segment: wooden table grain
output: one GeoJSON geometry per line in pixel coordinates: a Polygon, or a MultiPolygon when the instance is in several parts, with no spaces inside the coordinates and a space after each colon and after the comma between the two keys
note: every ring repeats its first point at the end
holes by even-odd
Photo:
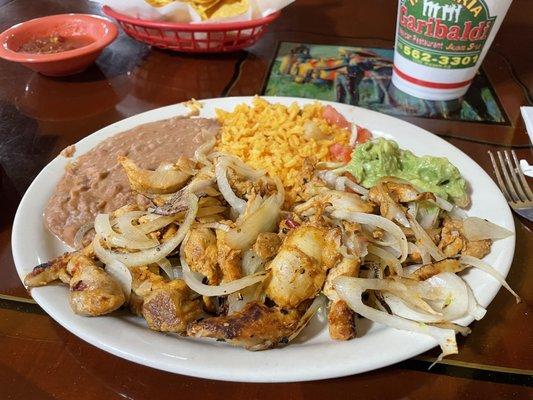
{"type": "MultiPolygon", "coordinates": [[[[298,0],[287,8],[261,41],[245,51],[223,55],[186,55],[150,48],[122,34],[86,72],[69,78],[48,78],[0,59],[0,269],[0,399],[170,399],[198,397],[202,399],[236,398],[241,399],[429,399],[521,399],[532,398],[533,347],[531,308],[533,288],[533,244],[532,223],[515,217],[517,232],[516,255],[507,280],[525,300],[518,306],[507,292],[499,291],[484,319],[471,325],[474,331],[468,338],[458,338],[461,354],[448,358],[428,372],[428,367],[437,354],[435,350],[396,365],[356,376],[314,382],[281,384],[253,384],[218,382],[166,373],[122,360],[84,342],[58,325],[32,301],[15,272],[10,241],[12,222],[20,198],[38,172],[65,147],[109,124],[147,110],[186,100],[260,93],[279,41],[386,47],[393,46],[397,0],[298,0]]],[[[405,119],[438,134],[468,154],[491,174],[487,150],[515,149],[520,157],[533,162],[533,154],[519,111],[521,105],[532,105],[533,73],[533,3],[529,0],[515,0],[487,58],[484,67],[511,122],[506,126],[412,118],[405,119]]],[[[0,0],[0,31],[22,21],[40,16],[69,12],[100,13],[97,4],[80,0],[0,0]]]]}

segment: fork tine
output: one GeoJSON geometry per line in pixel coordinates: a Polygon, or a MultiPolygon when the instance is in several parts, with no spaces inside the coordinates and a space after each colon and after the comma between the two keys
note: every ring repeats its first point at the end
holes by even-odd
{"type": "Polygon", "coordinates": [[[525,192],[527,195],[527,200],[529,201],[533,201],[533,192],[532,192],[520,166],[517,156],[514,150],[512,150],[511,153],[514,160],[516,167],[517,172],[518,170],[518,175],[522,183],[522,187],[523,187],[525,192]]]}
{"type": "MultiPolygon", "coordinates": [[[[516,171],[515,165],[513,163],[510,156],[509,151],[505,150],[504,153],[508,169],[510,170],[511,176],[515,186],[519,200],[524,202],[528,201],[528,199],[522,187],[522,185],[518,178],[516,171]]],[[[518,168],[520,169],[519,165],[518,168]]]]}
{"type": "Polygon", "coordinates": [[[512,201],[516,202],[520,202],[521,201],[517,194],[515,190],[508,172],[506,166],[506,164],[500,151],[497,151],[497,154],[503,174],[504,178],[504,182],[506,185],[508,189],[511,196],[512,201]]]}
{"type": "Polygon", "coordinates": [[[510,196],[504,183],[503,182],[497,163],[492,152],[488,151],[489,156],[491,160],[496,178],[501,191],[508,202],[512,201],[510,196]]]}

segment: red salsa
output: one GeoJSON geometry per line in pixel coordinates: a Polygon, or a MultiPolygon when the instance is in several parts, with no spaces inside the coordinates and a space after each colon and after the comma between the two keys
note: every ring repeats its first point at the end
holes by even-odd
{"type": "Polygon", "coordinates": [[[38,54],[52,54],[72,50],[86,46],[95,41],[92,37],[83,35],[71,36],[49,35],[51,36],[35,38],[25,43],[17,50],[18,52],[38,54]]]}

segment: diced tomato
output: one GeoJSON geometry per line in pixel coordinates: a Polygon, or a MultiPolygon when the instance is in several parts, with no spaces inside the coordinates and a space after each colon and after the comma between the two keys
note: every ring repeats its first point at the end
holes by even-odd
{"type": "Polygon", "coordinates": [[[358,126],[357,127],[357,133],[358,133],[356,142],[359,144],[362,143],[364,143],[372,139],[372,134],[368,129],[358,126]]]}
{"type": "Polygon", "coordinates": [[[339,143],[334,143],[329,147],[329,151],[331,156],[334,161],[346,163],[350,161],[351,159],[352,148],[348,146],[345,146],[339,143]]]}
{"type": "Polygon", "coordinates": [[[351,123],[346,120],[343,115],[342,115],[333,107],[329,105],[325,106],[322,114],[324,119],[331,124],[337,125],[338,127],[346,129],[350,131],[352,127],[351,123]]]}

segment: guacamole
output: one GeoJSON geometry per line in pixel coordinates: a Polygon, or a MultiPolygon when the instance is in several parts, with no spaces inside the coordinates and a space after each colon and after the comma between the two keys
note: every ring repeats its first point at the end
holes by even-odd
{"type": "Polygon", "coordinates": [[[382,177],[391,176],[405,179],[421,190],[431,192],[462,207],[467,206],[469,202],[466,182],[461,176],[459,170],[444,157],[416,156],[410,151],[401,149],[395,141],[379,138],[372,141],[357,145],[352,154],[352,158],[346,169],[351,173],[361,185],[368,188],[374,186],[382,177]]]}

